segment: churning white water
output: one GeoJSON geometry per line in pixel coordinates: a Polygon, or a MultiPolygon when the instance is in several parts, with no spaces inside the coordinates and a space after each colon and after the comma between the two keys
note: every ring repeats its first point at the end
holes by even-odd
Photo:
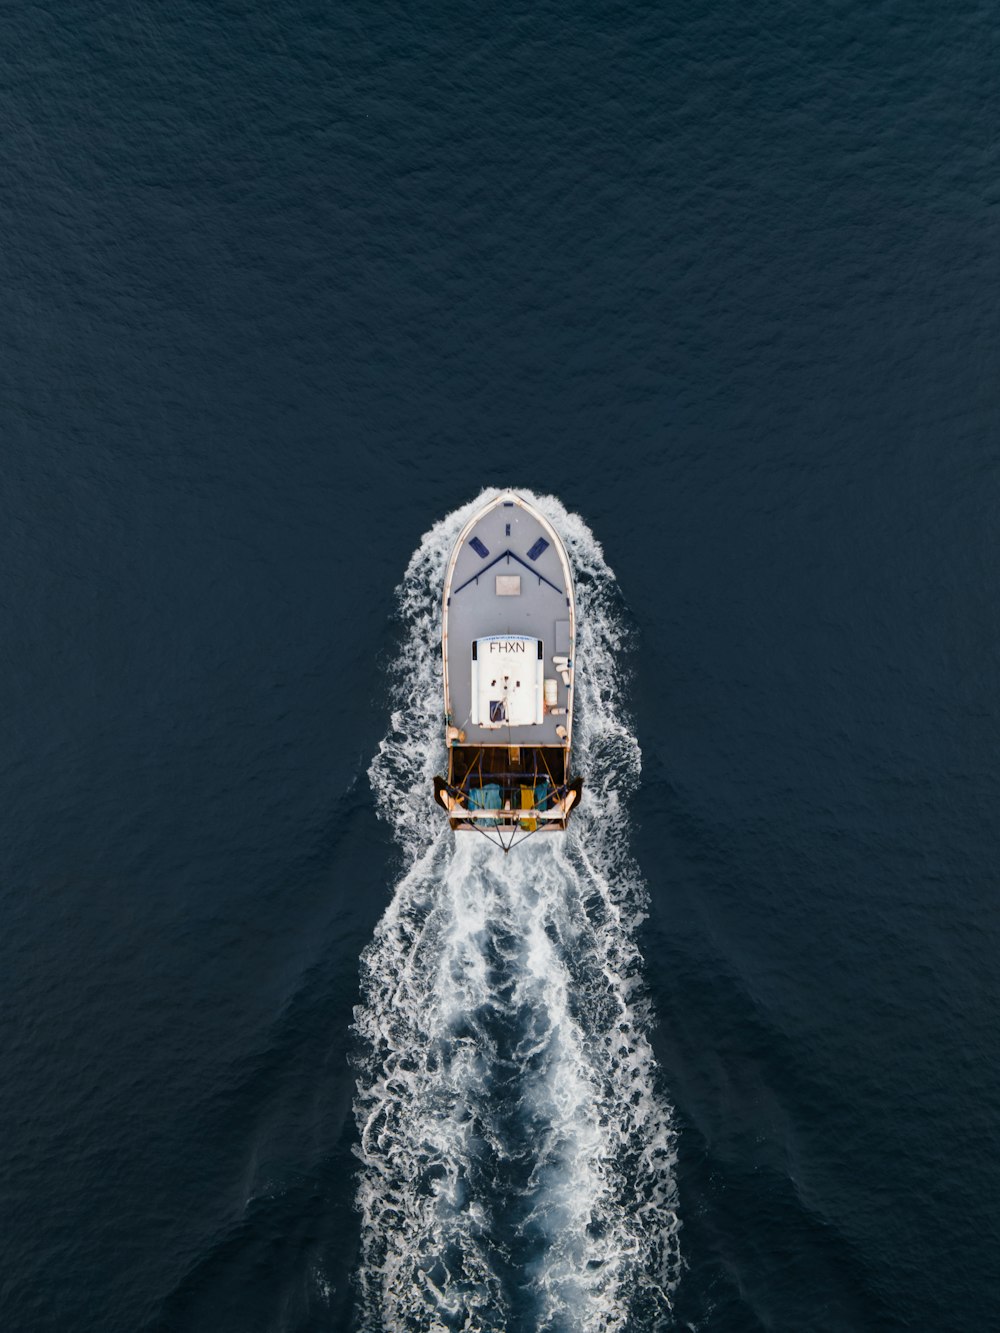
{"type": "Polygon", "coordinates": [[[483,837],[452,834],[432,798],[432,776],[445,768],[440,660],[440,599],[446,562],[462,525],[491,497],[489,492],[434,526],[414,553],[398,595],[406,636],[393,683],[394,705],[390,729],[369,771],[379,804],[405,851],[406,867],[362,962],[362,1000],[355,1017],[363,1049],[355,1110],[360,1133],[362,1244],[359,1279],[366,1330],[573,1330],[652,1329],[667,1321],[679,1264],[670,1109],[658,1087],[635,937],[646,893],[628,853],[623,800],[638,779],[640,756],[620,704],[617,653],[622,643],[611,573],[590,530],[555,499],[522,492],[562,534],[573,566],[578,612],[573,768],[585,776],[584,799],[565,836],[533,837],[506,857],[483,837]]]}

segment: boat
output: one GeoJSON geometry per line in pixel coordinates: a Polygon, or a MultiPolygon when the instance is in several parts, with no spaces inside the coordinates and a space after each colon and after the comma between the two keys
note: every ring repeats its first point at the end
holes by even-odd
{"type": "Polygon", "coordinates": [[[456,834],[483,835],[507,852],[530,836],[563,833],[582,792],[582,778],[571,776],[576,627],[573,582],[565,546],[550,522],[520,495],[504,490],[475,514],[461,530],[448,563],[443,588],[442,648],[447,775],[434,778],[434,794],[456,834]]]}

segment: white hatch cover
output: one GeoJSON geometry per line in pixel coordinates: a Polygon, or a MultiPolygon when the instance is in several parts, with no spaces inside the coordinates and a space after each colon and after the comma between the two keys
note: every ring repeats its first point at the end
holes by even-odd
{"type": "Polygon", "coordinates": [[[490,728],[541,724],[543,720],[544,667],[542,641],[531,637],[516,635],[492,635],[475,640],[472,649],[472,724],[490,728]]]}

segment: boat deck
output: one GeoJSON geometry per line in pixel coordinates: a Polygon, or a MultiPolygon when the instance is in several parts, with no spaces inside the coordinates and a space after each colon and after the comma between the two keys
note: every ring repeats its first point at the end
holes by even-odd
{"type": "Polygon", "coordinates": [[[445,701],[451,723],[465,732],[467,745],[552,745],[569,747],[572,712],[572,672],[568,686],[553,663],[553,656],[573,658],[573,613],[572,592],[559,538],[515,499],[505,499],[482,515],[466,534],[446,588],[447,636],[445,642],[445,701]],[[543,640],[544,677],[558,682],[555,713],[546,708],[541,723],[492,727],[472,723],[472,642],[491,635],[523,635],[543,640]],[[566,738],[556,735],[559,725],[566,729],[566,738]]]}

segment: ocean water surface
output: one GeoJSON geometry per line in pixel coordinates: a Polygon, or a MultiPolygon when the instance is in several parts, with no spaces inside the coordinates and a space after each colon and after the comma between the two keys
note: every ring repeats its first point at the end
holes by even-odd
{"type": "Polygon", "coordinates": [[[697,1330],[702,1333],[989,1329],[1000,1306],[998,963],[998,499],[996,13],[985,6],[695,4],[681,10],[540,4],[504,9],[171,3],[147,9],[94,3],[82,11],[17,3],[7,11],[0,83],[0,449],[2,674],[0,1328],[9,1333],[318,1333],[322,1330],[697,1330]],[[585,615],[580,749],[589,784],[573,838],[499,861],[441,835],[428,803],[439,707],[434,669],[436,580],[464,508],[505,484],[539,496],[569,540],[585,615]]]}

